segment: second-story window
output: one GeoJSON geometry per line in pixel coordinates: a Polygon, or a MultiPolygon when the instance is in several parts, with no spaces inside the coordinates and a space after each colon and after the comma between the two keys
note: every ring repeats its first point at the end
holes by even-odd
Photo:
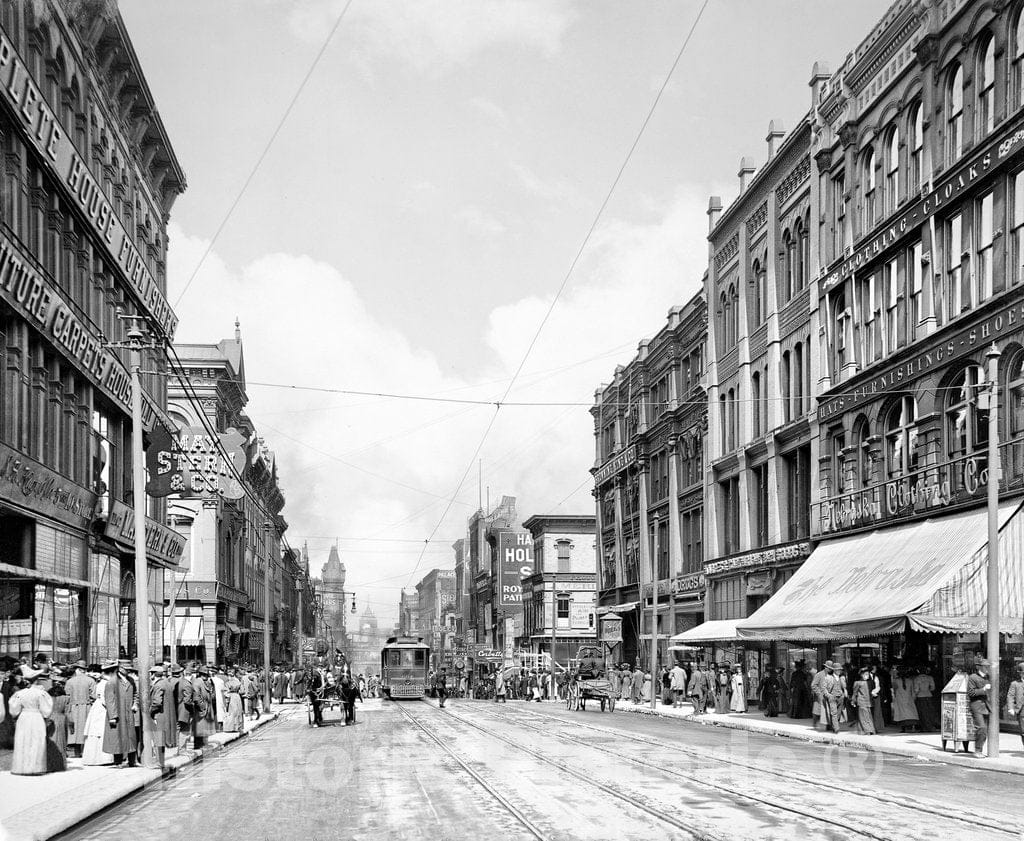
{"type": "Polygon", "coordinates": [[[886,418],[886,462],[889,479],[906,475],[917,469],[918,464],[917,451],[916,404],[912,396],[904,396],[889,412],[886,418]]]}
{"type": "Polygon", "coordinates": [[[916,195],[922,185],[923,177],[923,157],[924,139],[923,108],[920,102],[912,104],[910,115],[909,126],[910,131],[909,146],[909,160],[910,168],[908,180],[908,192],[916,195]]]}
{"type": "Polygon", "coordinates": [[[895,127],[890,131],[887,139],[885,151],[885,195],[884,199],[885,215],[890,214],[895,211],[899,203],[899,150],[900,138],[899,129],[895,127]]]}
{"type": "Polygon", "coordinates": [[[754,260],[751,267],[751,277],[754,294],[753,307],[754,323],[758,326],[764,322],[766,315],[765,307],[766,301],[765,297],[766,291],[766,272],[759,260],[754,260]]]}
{"type": "Polygon", "coordinates": [[[833,179],[832,186],[833,217],[834,221],[833,236],[833,260],[842,256],[846,243],[846,198],[845,194],[846,188],[845,175],[841,172],[833,179]]]}
{"type": "Polygon", "coordinates": [[[783,284],[783,302],[789,301],[794,292],[794,275],[796,259],[796,243],[791,231],[787,228],[783,234],[783,252],[782,256],[783,262],[782,270],[783,284]]]}
{"type": "Polygon", "coordinates": [[[762,433],[761,400],[761,377],[759,372],[755,371],[751,377],[751,393],[753,437],[759,437],[762,433]]]}
{"type": "Polygon", "coordinates": [[[923,280],[924,274],[922,258],[922,242],[917,242],[908,250],[907,259],[907,283],[909,300],[908,313],[908,337],[915,339],[922,335],[923,328],[921,323],[923,318],[923,280]]]}
{"type": "Polygon", "coordinates": [[[862,159],[861,186],[862,195],[861,218],[861,234],[867,233],[875,224],[876,175],[875,170],[876,166],[874,150],[870,146],[864,153],[862,159]]]}
{"type": "Polygon", "coordinates": [[[995,70],[994,41],[990,36],[979,51],[976,87],[977,93],[977,108],[975,120],[975,136],[980,140],[993,130],[995,122],[994,94],[995,88],[995,70]]]}
{"type": "Polygon", "coordinates": [[[947,73],[946,104],[946,141],[947,165],[960,158],[963,150],[963,71],[961,65],[955,64],[947,73]]]}
{"type": "Polygon", "coordinates": [[[946,312],[949,319],[955,318],[961,313],[963,303],[962,284],[962,219],[961,213],[956,213],[946,221],[944,243],[946,255],[944,294],[946,301],[946,312]]]}
{"type": "Polygon", "coordinates": [[[976,261],[973,288],[975,299],[971,304],[975,306],[993,295],[993,193],[989,192],[978,201],[976,207],[976,261]]]}
{"type": "Polygon", "coordinates": [[[1007,286],[1019,283],[1024,276],[1024,169],[1012,175],[1012,196],[1011,221],[1012,227],[1010,247],[1012,253],[1008,256],[1007,265],[1007,286]]]}
{"type": "Polygon", "coordinates": [[[891,354],[897,349],[899,337],[898,320],[899,278],[897,259],[892,259],[885,266],[883,270],[883,276],[885,303],[885,346],[884,350],[886,354],[891,354]]]}

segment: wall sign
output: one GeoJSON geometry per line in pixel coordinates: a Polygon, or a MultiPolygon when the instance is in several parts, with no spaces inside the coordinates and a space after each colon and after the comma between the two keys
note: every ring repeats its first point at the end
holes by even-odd
{"type": "MultiPolygon", "coordinates": [[[[163,566],[176,567],[179,559],[183,556],[186,539],[176,531],[147,517],[145,529],[147,558],[163,566]]],[[[135,522],[133,508],[117,500],[113,499],[104,532],[106,537],[128,551],[134,551],[135,522]]]]}
{"type": "Polygon", "coordinates": [[[806,558],[810,553],[810,543],[802,542],[785,546],[761,551],[746,553],[705,564],[705,576],[746,569],[753,569],[773,565],[780,562],[802,558],[806,558]]]}
{"type": "Polygon", "coordinates": [[[498,560],[500,572],[499,581],[500,590],[498,604],[503,607],[522,608],[522,579],[532,575],[534,568],[533,541],[530,532],[502,531],[498,537],[498,560]]]}
{"type": "Polygon", "coordinates": [[[96,495],[4,444],[0,444],[0,497],[22,507],[39,513],[80,529],[88,528],[96,504],[96,495]]]}
{"type": "Polygon", "coordinates": [[[601,484],[613,476],[619,473],[636,460],[636,445],[631,445],[607,461],[594,473],[595,484],[601,484]]]}

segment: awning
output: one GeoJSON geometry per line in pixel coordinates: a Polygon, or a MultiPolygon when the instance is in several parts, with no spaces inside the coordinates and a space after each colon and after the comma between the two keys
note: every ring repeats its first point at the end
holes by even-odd
{"type": "MultiPolygon", "coordinates": [[[[203,620],[202,616],[182,615],[175,615],[175,632],[178,645],[192,646],[204,644],[203,620]]],[[[168,617],[164,622],[164,639],[171,639],[171,621],[168,617]]]]}
{"type": "Polygon", "coordinates": [[[609,606],[599,606],[596,610],[597,615],[601,615],[609,613],[623,613],[631,611],[635,609],[639,606],[640,602],[635,601],[609,606]]]}
{"type": "Polygon", "coordinates": [[[701,643],[737,641],[737,623],[741,620],[709,620],[695,627],[671,637],[672,642],[692,645],[701,643]]]}
{"type": "MultiPolygon", "coordinates": [[[[980,631],[985,629],[987,557],[987,512],[984,507],[961,513],[914,522],[824,542],[817,547],[789,581],[754,614],[736,625],[740,639],[821,641],[896,634],[909,627],[917,630],[956,633],[980,631]]],[[[1024,555],[1024,517],[1017,515],[1023,505],[1019,500],[1000,506],[1000,588],[1003,632],[1020,633],[1024,611],[1022,588],[1024,555]]]]}

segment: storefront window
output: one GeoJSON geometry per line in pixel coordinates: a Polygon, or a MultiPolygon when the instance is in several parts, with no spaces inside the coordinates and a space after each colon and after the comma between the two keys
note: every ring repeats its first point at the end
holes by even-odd
{"type": "Polygon", "coordinates": [[[918,465],[916,417],[916,403],[912,396],[904,396],[890,411],[886,419],[886,461],[888,477],[895,478],[906,475],[916,470],[918,465]]]}

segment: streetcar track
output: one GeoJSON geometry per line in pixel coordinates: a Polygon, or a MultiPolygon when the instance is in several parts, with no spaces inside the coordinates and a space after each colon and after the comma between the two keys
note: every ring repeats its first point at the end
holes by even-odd
{"type": "MultiPolygon", "coordinates": [[[[529,755],[561,771],[626,803],[630,806],[684,833],[694,841],[726,841],[726,837],[709,826],[697,831],[693,827],[667,815],[637,798],[622,791],[585,775],[573,768],[504,737],[500,734],[458,716],[449,714],[444,718],[451,718],[476,729],[529,755]]],[[[420,721],[411,716],[407,711],[403,710],[415,723],[427,732],[420,721]]],[[[439,744],[443,744],[434,734],[430,734],[439,744]]],[[[446,750],[451,753],[450,749],[445,745],[446,750]]],[[[431,704],[426,705],[433,708],[431,704]]]]}
{"type": "Polygon", "coordinates": [[[539,841],[550,841],[549,837],[532,821],[482,777],[479,773],[472,768],[439,737],[425,726],[399,703],[393,705],[410,721],[414,724],[429,738],[445,751],[468,774],[539,841]]]}
{"type": "MultiPolygon", "coordinates": [[[[774,776],[786,782],[797,782],[846,795],[851,795],[869,800],[876,806],[878,802],[944,819],[952,818],[972,828],[977,828],[977,822],[968,817],[949,811],[942,811],[942,804],[931,801],[906,801],[886,794],[880,790],[867,791],[847,784],[840,785],[826,782],[795,772],[785,772],[755,763],[725,757],[686,745],[689,755],[704,760],[711,760],[727,766],[739,767],[774,776]]],[[[535,731],[547,735],[551,733],[529,722],[530,718],[539,716],[549,720],[619,737],[624,737],[632,741],[661,748],[670,747],[653,738],[549,714],[542,711],[531,712],[528,717],[524,711],[514,710],[517,715],[516,721],[535,731]]],[[[990,827],[1014,838],[1021,838],[1018,825],[990,817],[990,827]]],[[[587,746],[608,753],[612,752],[595,744],[561,734],[564,740],[587,746]]],[[[668,772],[689,780],[695,779],[676,772],[668,772]]],[[[627,757],[631,761],[646,765],[643,761],[627,757]]]]}

